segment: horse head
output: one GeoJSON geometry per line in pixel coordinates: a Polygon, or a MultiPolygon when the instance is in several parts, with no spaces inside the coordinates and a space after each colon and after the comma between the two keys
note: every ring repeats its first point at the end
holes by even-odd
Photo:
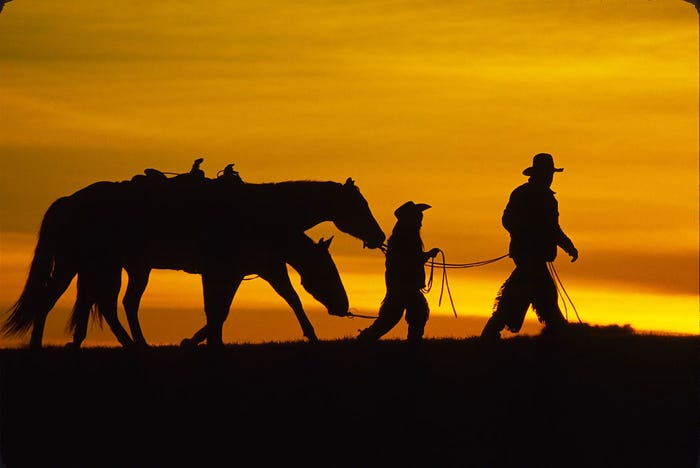
{"type": "Polygon", "coordinates": [[[381,247],[386,238],[384,233],[369,208],[369,204],[351,178],[348,178],[345,183],[341,185],[339,200],[339,204],[333,220],[334,224],[338,229],[359,239],[363,240],[364,246],[372,249],[381,247]]]}
{"type": "Polygon", "coordinates": [[[333,237],[326,240],[321,238],[318,243],[311,241],[296,261],[292,265],[300,275],[302,285],[306,291],[327,308],[330,315],[343,316],[348,315],[349,303],[347,294],[335,264],[329,251],[329,247],[333,237]]]}

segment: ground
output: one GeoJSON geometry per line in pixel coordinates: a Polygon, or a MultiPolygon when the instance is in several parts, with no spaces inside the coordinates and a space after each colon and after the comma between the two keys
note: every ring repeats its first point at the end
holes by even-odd
{"type": "Polygon", "coordinates": [[[8,467],[37,466],[270,466],[295,465],[333,467],[412,466],[499,467],[696,467],[699,450],[698,336],[642,335],[621,327],[582,327],[565,338],[518,337],[487,344],[477,339],[434,339],[413,347],[402,340],[386,340],[367,345],[352,340],[241,345],[229,345],[218,351],[161,346],[134,353],[118,348],[19,350],[0,350],[2,386],[1,426],[2,460],[8,467]]]}

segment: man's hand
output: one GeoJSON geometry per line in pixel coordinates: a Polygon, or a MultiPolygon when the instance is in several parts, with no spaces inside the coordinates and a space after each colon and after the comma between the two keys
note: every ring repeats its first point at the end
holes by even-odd
{"type": "Polygon", "coordinates": [[[440,252],[440,249],[438,248],[434,248],[427,252],[428,258],[433,258],[437,256],[440,252]]]}
{"type": "Polygon", "coordinates": [[[575,262],[578,258],[578,250],[575,248],[574,248],[567,252],[571,257],[571,262],[575,262]]]}

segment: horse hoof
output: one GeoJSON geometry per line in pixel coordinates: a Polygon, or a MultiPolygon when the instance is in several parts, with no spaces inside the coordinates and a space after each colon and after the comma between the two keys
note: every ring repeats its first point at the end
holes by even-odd
{"type": "Polygon", "coordinates": [[[79,349],[80,347],[80,343],[72,342],[67,342],[64,347],[67,349],[79,349]]]}
{"type": "Polygon", "coordinates": [[[191,339],[186,338],[181,341],[180,346],[180,347],[184,348],[191,349],[195,348],[197,345],[195,341],[191,339]]]}

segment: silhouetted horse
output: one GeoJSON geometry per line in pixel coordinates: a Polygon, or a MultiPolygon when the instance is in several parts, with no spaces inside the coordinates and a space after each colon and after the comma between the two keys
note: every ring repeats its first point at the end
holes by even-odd
{"type": "MultiPolygon", "coordinates": [[[[45,213],[27,281],[18,302],[12,307],[2,329],[5,334],[22,334],[32,328],[31,347],[40,348],[47,314],[78,272],[105,284],[119,275],[122,267],[140,284],[146,285],[150,269],[172,269],[201,274],[207,323],[207,341],[209,346],[222,346],[222,326],[239,283],[240,265],[251,259],[251,252],[262,252],[274,245],[277,240],[306,230],[324,221],[332,221],[341,231],[363,240],[365,247],[376,248],[382,246],[385,236],[359,190],[350,177],[344,183],[313,181],[295,181],[261,184],[229,184],[214,180],[183,177],[178,180],[98,182],[53,203],[45,213]],[[59,272],[54,269],[56,264],[65,265],[59,272]]],[[[106,288],[97,302],[116,308],[118,290],[106,288]]],[[[103,312],[106,318],[117,315],[108,309],[103,312]]],[[[125,332],[120,341],[129,343],[125,332]]],[[[131,293],[129,301],[141,295],[131,293]]],[[[109,324],[118,329],[118,322],[109,324]]]]}
{"type": "MultiPolygon", "coordinates": [[[[291,307],[299,322],[305,337],[312,341],[317,340],[316,334],[304,310],[300,299],[291,283],[286,265],[290,265],[299,273],[303,288],[328,309],[328,314],[340,316],[346,315],[348,310],[348,298],[336,266],[329,251],[332,237],[327,240],[322,239],[317,243],[303,233],[297,233],[283,239],[266,251],[252,252],[246,259],[246,264],[236,265],[239,269],[234,288],[238,287],[246,274],[256,274],[268,282],[273,288],[291,307]]],[[[116,317],[116,299],[120,286],[120,275],[112,275],[111,279],[92,276],[85,277],[83,273],[79,272],[76,304],[73,310],[70,327],[74,333],[73,342],[68,344],[78,348],[86,337],[90,311],[96,309],[104,317],[115,335],[124,346],[130,345],[131,341],[116,317]],[[105,304],[99,298],[110,298],[113,303],[105,304]]],[[[143,346],[147,345],[138,320],[138,305],[147,283],[149,273],[130,271],[127,289],[123,300],[134,342],[143,346]]],[[[183,345],[197,344],[207,338],[205,326],[190,339],[183,340],[183,345]]]]}

